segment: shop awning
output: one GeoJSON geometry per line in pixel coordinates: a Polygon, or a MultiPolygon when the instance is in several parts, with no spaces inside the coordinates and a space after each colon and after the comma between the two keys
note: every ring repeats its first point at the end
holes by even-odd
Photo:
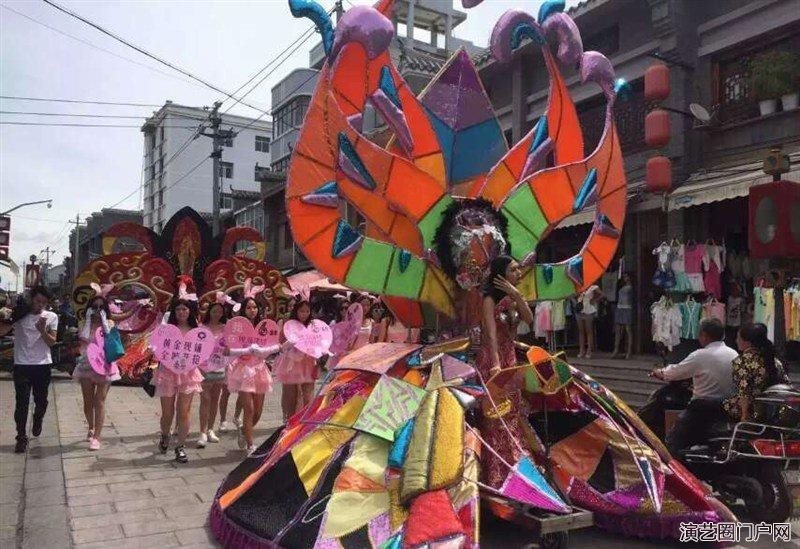
{"type": "Polygon", "coordinates": [[[348,287],[332,282],[316,269],[294,274],[287,277],[288,282],[293,290],[297,290],[304,286],[314,289],[328,291],[349,291],[348,287]]]}
{"type": "Polygon", "coordinates": [[[565,218],[557,225],[557,229],[565,228],[585,224],[592,223],[595,221],[596,211],[596,207],[592,207],[583,210],[575,214],[573,214],[565,218]]]}
{"type": "MultiPolygon", "coordinates": [[[[762,170],[762,163],[758,162],[705,173],[693,174],[686,183],[673,192],[669,197],[668,207],[670,211],[710,203],[748,196],[750,187],[772,181],[772,176],[765,174],[762,170]]],[[[800,168],[795,167],[787,174],[783,174],[782,179],[794,181],[800,180],[800,168]]],[[[790,154],[791,165],[795,166],[800,158],[800,151],[790,154]]]]}

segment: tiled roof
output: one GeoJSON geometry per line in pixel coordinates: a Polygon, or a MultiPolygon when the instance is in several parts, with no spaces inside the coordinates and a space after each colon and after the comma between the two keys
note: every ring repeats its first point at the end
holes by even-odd
{"type": "Polygon", "coordinates": [[[404,69],[421,71],[432,74],[437,74],[444,64],[445,60],[436,58],[414,51],[410,51],[406,50],[404,54],[403,67],[404,69]]]}

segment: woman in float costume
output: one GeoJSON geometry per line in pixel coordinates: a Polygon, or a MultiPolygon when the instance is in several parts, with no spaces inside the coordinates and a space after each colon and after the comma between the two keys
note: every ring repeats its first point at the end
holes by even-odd
{"type": "Polygon", "coordinates": [[[86,317],[79,329],[79,335],[81,351],[72,377],[80,382],[83,399],[84,414],[88,425],[87,441],[91,450],[98,450],[100,446],[101,434],[105,416],[105,404],[107,395],[111,382],[120,379],[119,369],[114,362],[106,365],[107,374],[103,375],[97,372],[91,367],[87,353],[88,346],[94,341],[96,331],[101,328],[107,333],[113,325],[107,299],[108,294],[114,287],[110,285],[101,287],[97,284],[92,284],[95,295],[90,302],[86,312],[86,317]]]}
{"type": "MultiPolygon", "coordinates": [[[[175,448],[175,461],[181,463],[189,462],[185,449],[185,443],[190,427],[190,419],[191,405],[194,394],[202,393],[203,376],[199,369],[195,368],[188,372],[180,374],[175,373],[166,368],[163,364],[159,364],[153,376],[153,383],[156,388],[155,396],[160,397],[161,409],[159,450],[164,455],[169,447],[171,426],[174,418],[176,418],[177,437],[175,448]]],[[[168,314],[168,323],[177,326],[183,335],[197,326],[197,295],[186,293],[186,289],[182,284],[179,297],[173,301],[168,314]]]]}
{"type": "MultiPolygon", "coordinates": [[[[523,268],[516,287],[526,299],[560,299],[586,290],[605,272],[618,246],[625,215],[626,182],[612,106],[627,84],[615,78],[610,62],[599,52],[584,51],[578,28],[558,1],[544,1],[537,18],[517,9],[504,14],[492,32],[492,53],[499,63],[509,62],[525,38],[540,46],[551,81],[549,105],[532,130],[509,150],[474,65],[465,51],[457,52],[417,98],[394,67],[388,49],[394,33],[387,14],[392,2],[351,8],[339,20],[335,31],[323,7],[306,0],[289,0],[293,15],[313,18],[321,33],[327,56],[293,153],[286,189],[287,212],[296,244],[319,271],[351,288],[383,295],[404,322],[457,317],[459,306],[477,304],[479,324],[484,284],[491,284],[491,261],[509,253],[523,268]],[[581,81],[598,83],[607,101],[603,133],[594,150],[586,157],[576,111],[558,64],[578,68],[581,81]],[[595,211],[594,225],[578,254],[554,265],[536,262],[536,248],[564,218],[591,206],[595,211]],[[384,148],[360,131],[366,103],[378,110],[394,135],[384,148]],[[353,204],[365,218],[365,232],[356,231],[342,216],[341,202],[353,204]]],[[[666,450],[623,403],[598,383],[541,350],[529,353],[531,364],[493,377],[502,390],[494,391],[491,380],[482,408],[494,413],[514,451],[486,444],[489,433],[465,424],[472,386],[459,383],[474,370],[464,360],[463,348],[438,344],[386,356],[386,344],[375,344],[342,358],[317,399],[260,447],[258,456],[242,463],[222,484],[210,514],[216,537],[228,546],[371,547],[478,546],[478,486],[557,513],[568,509],[526,456],[553,474],[553,482],[578,505],[590,508],[610,528],[625,522],[624,530],[643,535],[677,536],[679,524],[734,519],[666,450]],[[525,399],[549,399],[560,406],[559,443],[545,452],[510,393],[520,387],[510,372],[524,372],[525,399]],[[481,456],[492,453],[508,474],[500,491],[476,458],[477,447],[481,456]]],[[[513,334],[486,339],[477,369],[496,366],[494,349],[509,348],[513,334]]],[[[486,325],[505,325],[503,299],[487,304],[486,325]]],[[[517,293],[500,280],[499,289],[518,302],[517,293]]]]}

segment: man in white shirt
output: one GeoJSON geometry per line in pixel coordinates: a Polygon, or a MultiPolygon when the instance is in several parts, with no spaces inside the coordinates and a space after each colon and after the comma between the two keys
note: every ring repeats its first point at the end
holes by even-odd
{"type": "Polygon", "coordinates": [[[726,416],[722,408],[722,400],[734,394],[735,390],[732,373],[732,361],[738,353],[724,343],[724,326],[717,318],[706,318],[700,324],[698,340],[702,348],[691,353],[682,362],[663,368],[654,370],[651,375],[656,378],[669,382],[692,378],[693,388],[693,396],[686,409],[679,416],[672,430],[666,437],[667,449],[674,455],[692,445],[706,440],[709,429],[713,423],[726,420],[726,416]]]}
{"type": "Polygon", "coordinates": [[[26,428],[31,394],[32,391],[35,405],[31,432],[34,437],[41,434],[44,415],[47,409],[52,360],[50,347],[55,344],[58,325],[58,316],[53,312],[46,309],[50,299],[50,294],[45,287],[34,287],[29,294],[30,303],[16,307],[9,321],[0,324],[0,335],[5,335],[13,329],[14,335],[14,368],[13,375],[16,401],[14,417],[17,430],[15,453],[23,453],[27,449],[28,441],[26,428]]]}

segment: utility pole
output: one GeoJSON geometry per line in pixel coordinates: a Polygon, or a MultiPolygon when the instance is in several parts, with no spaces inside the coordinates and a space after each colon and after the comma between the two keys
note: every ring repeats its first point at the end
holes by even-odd
{"type": "Polygon", "coordinates": [[[47,272],[50,266],[50,256],[56,252],[56,250],[52,250],[48,245],[45,249],[40,251],[40,254],[44,254],[45,258],[42,264],[42,280],[45,280],[47,272]]]}
{"type": "Polygon", "coordinates": [[[335,16],[335,18],[337,25],[344,12],[342,0],[336,0],[334,8],[335,16]]]}
{"type": "Polygon", "coordinates": [[[76,214],[76,221],[70,221],[68,222],[75,225],[75,236],[73,248],[73,259],[72,263],[73,277],[73,281],[74,283],[77,277],[79,258],[79,251],[80,229],[81,225],[80,218],[80,214],[76,214]]]}
{"type": "Polygon", "coordinates": [[[212,138],[213,148],[211,153],[213,174],[212,208],[213,222],[212,226],[213,236],[217,236],[220,232],[221,227],[220,222],[220,201],[221,197],[220,178],[220,160],[222,153],[222,145],[221,140],[234,137],[234,132],[230,130],[220,130],[220,126],[222,119],[219,113],[219,109],[223,103],[218,101],[214,103],[209,119],[211,132],[201,131],[201,135],[212,138]]]}

